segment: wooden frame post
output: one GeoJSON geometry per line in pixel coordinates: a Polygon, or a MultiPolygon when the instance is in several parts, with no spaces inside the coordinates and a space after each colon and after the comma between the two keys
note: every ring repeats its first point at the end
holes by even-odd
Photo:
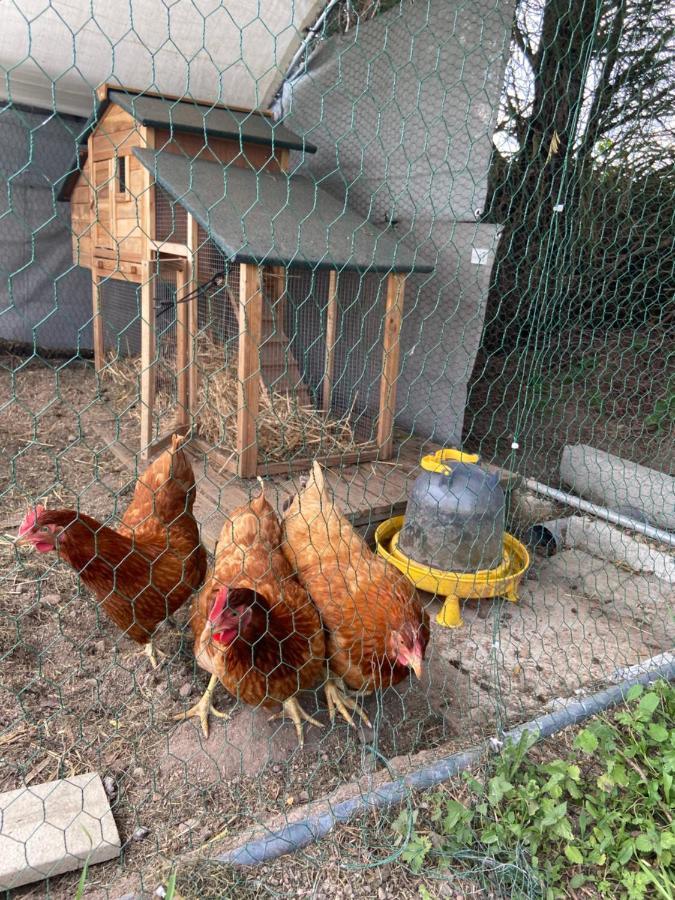
{"type": "Polygon", "coordinates": [[[101,287],[98,275],[92,271],[92,310],[93,320],[92,324],[93,332],[93,342],[95,370],[98,374],[105,365],[105,358],[104,333],[101,300],[101,287]]]}
{"type": "Polygon", "coordinates": [[[256,265],[241,263],[240,268],[238,370],[238,399],[237,432],[238,473],[241,478],[254,478],[257,471],[257,452],[256,423],[258,411],[260,384],[260,365],[259,352],[262,330],[263,295],[260,269],[256,265]]]}
{"type": "Polygon", "coordinates": [[[154,275],[151,271],[151,263],[145,259],[142,263],[141,301],[141,377],[140,442],[141,459],[144,463],[149,458],[153,431],[153,418],[155,398],[155,324],[154,291],[153,287],[154,275]]]}
{"type": "Polygon", "coordinates": [[[187,218],[187,245],[186,290],[192,295],[187,305],[188,353],[188,385],[190,424],[192,423],[198,404],[199,380],[199,372],[196,363],[196,341],[199,327],[198,316],[199,311],[197,290],[198,286],[198,253],[199,245],[198,224],[189,212],[187,218]]]}
{"type": "Polygon", "coordinates": [[[379,458],[385,460],[393,456],[393,432],[396,402],[396,390],[399,371],[400,343],[400,334],[402,322],[405,284],[406,276],[401,273],[389,273],[387,280],[387,286],[383,349],[383,365],[380,386],[379,414],[376,439],[379,452],[379,458]]]}
{"type": "Polygon", "coordinates": [[[334,369],[334,355],[336,338],[337,316],[337,272],[331,269],[329,274],[327,308],[326,312],[325,363],[322,390],[322,408],[325,414],[329,414],[331,405],[334,369]]]}
{"type": "Polygon", "coordinates": [[[182,301],[187,292],[186,288],[189,283],[186,278],[186,264],[176,270],[176,367],[177,393],[176,428],[182,431],[189,427],[190,421],[189,363],[190,349],[189,304],[182,301]]]}

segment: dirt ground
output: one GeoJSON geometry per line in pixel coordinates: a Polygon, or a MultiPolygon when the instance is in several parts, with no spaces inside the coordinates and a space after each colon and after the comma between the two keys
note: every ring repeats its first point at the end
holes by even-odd
{"type": "MultiPolygon", "coordinates": [[[[516,603],[466,603],[461,630],[434,629],[423,683],[407,682],[366,703],[374,728],[355,732],[342,725],[330,728],[322,699],[312,693],[301,702],[325,724],[324,729],[308,728],[305,750],[299,751],[291,724],[268,721],[264,711],[237,707],[220,691],[215,704],[232,712],[230,721],[214,720],[208,741],[194,722],[173,723],[171,716],[195,702],[208,681],[193,660],[185,607],[174,625],[162,626],[159,646],[167,656],[154,671],[99,610],[74,573],[53,557],[18,551],[10,541],[29,503],[45,498],[51,507],[76,505],[105,522],[123,509],[134,484],[91,427],[106,414],[96,402],[96,380],[90,363],[61,367],[58,361],[23,366],[15,356],[0,359],[0,396],[13,399],[0,410],[0,452],[7,463],[1,469],[0,616],[0,791],[94,770],[114,781],[113,813],[124,845],[120,862],[91,867],[86,896],[116,897],[143,889],[152,893],[161,867],[213,839],[228,838],[274,815],[322,797],[350,781],[386,768],[389,760],[436,748],[439,755],[465,748],[501,727],[530,718],[562,697],[606,679],[616,669],[673,647],[674,632],[669,585],[577,550],[535,561],[516,603]]],[[[302,864],[277,867],[264,893],[258,872],[217,896],[409,897],[418,892],[393,866],[350,870],[339,864],[350,857],[344,835],[302,854],[302,864]],[[300,878],[312,860],[322,860],[329,868],[300,878]]],[[[15,892],[16,896],[65,898],[74,897],[77,874],[15,892]]],[[[459,886],[456,896],[473,896],[471,888],[459,886]]],[[[440,604],[428,597],[432,617],[440,604]]]]}

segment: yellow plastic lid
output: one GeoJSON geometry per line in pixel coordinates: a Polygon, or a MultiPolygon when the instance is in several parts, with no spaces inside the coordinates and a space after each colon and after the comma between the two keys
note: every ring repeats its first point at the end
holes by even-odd
{"type": "Polygon", "coordinates": [[[421,460],[420,464],[422,468],[428,471],[444,474],[450,474],[452,468],[448,463],[452,461],[470,464],[477,464],[480,459],[479,455],[464,452],[451,448],[446,448],[425,456],[421,460]]]}

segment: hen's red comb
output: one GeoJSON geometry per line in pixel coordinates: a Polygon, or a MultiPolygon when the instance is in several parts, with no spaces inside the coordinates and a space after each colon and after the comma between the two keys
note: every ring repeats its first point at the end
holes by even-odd
{"type": "Polygon", "coordinates": [[[19,536],[22,536],[29,532],[35,525],[38,517],[45,511],[45,507],[39,504],[34,508],[29,509],[19,527],[19,536]]]}
{"type": "Polygon", "coordinates": [[[208,618],[211,623],[216,623],[219,619],[227,605],[228,599],[228,592],[227,587],[221,587],[217,594],[208,618]]]}

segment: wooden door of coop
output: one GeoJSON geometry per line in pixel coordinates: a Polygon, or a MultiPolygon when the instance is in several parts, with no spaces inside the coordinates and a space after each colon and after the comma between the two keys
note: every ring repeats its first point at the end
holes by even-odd
{"type": "Polygon", "coordinates": [[[141,445],[162,444],[171,429],[192,427],[197,447],[221,458],[221,467],[245,478],[307,468],[314,458],[328,465],[391,457],[399,361],[399,341],[405,279],[403,275],[331,271],[326,269],[263,267],[228,260],[200,229],[196,238],[195,273],[177,267],[173,304],[158,299],[162,279],[154,281],[152,308],[162,312],[155,324],[156,345],[144,348],[155,362],[149,370],[154,384],[145,384],[142,407],[153,412],[141,445]],[[171,426],[164,434],[167,407],[173,404],[175,413],[171,426]]]}

